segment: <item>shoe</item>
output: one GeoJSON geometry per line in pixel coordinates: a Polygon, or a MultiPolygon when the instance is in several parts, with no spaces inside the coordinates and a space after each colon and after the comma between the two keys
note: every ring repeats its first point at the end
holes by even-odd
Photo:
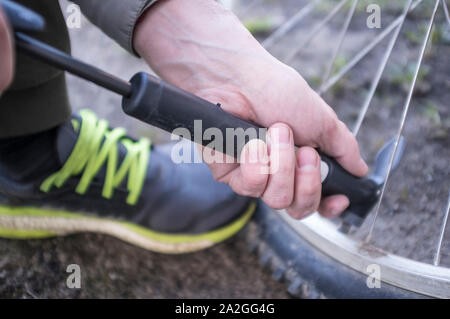
{"type": "Polygon", "coordinates": [[[65,124],[48,132],[32,137],[4,144],[0,151],[0,237],[25,239],[38,238],[82,232],[93,232],[107,234],[152,251],[163,253],[185,253],[203,249],[225,240],[239,231],[248,222],[257,204],[248,198],[236,195],[227,185],[216,182],[205,164],[174,163],[170,158],[172,145],[151,146],[148,139],[133,140],[125,135],[125,130],[120,128],[110,129],[106,120],[99,120],[90,110],[83,110],[65,124]]]}

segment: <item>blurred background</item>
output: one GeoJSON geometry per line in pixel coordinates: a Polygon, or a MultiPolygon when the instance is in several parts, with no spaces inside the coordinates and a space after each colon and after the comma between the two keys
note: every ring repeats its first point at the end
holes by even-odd
{"type": "MultiPolygon", "coordinates": [[[[208,298],[212,297],[251,298],[282,298],[289,297],[282,285],[277,283],[258,264],[257,258],[249,253],[240,236],[206,251],[186,256],[165,256],[151,253],[106,236],[91,234],[80,234],[65,237],[34,241],[0,240],[0,296],[24,298],[67,297],[137,297],[208,298]],[[79,264],[82,272],[82,289],[74,290],[66,288],[66,266],[74,263],[79,264]]],[[[430,263],[432,259],[449,192],[450,172],[449,168],[450,150],[449,136],[450,120],[450,30],[441,7],[437,16],[406,122],[404,133],[408,142],[403,162],[390,180],[374,232],[373,244],[392,253],[430,263]]],[[[388,28],[401,13],[406,1],[359,0],[338,54],[332,57],[353,1],[247,0],[228,0],[223,3],[234,11],[250,31],[262,42],[271,53],[300,72],[316,90],[323,89],[324,77],[332,78],[388,28]],[[369,4],[378,4],[381,9],[381,28],[368,28],[366,24],[369,14],[366,10],[369,4]],[[281,37],[273,35],[293,19],[309,4],[308,13],[281,37]]],[[[371,165],[378,149],[396,134],[406,97],[432,9],[432,1],[424,0],[407,18],[357,137],[364,157],[371,165]]],[[[336,111],[341,118],[352,130],[391,36],[387,36],[342,78],[324,92],[323,97],[336,111]]],[[[108,38],[98,29],[83,18],[80,29],[70,29],[73,55],[125,79],[140,71],[151,72],[142,60],[132,56],[108,38]]],[[[156,143],[162,143],[169,140],[169,135],[124,115],[120,107],[120,97],[68,74],[70,100],[74,109],[91,108],[101,117],[109,119],[111,126],[125,126],[131,135],[149,137],[156,143]]],[[[445,236],[441,265],[450,266],[450,230],[445,236]]],[[[367,224],[350,235],[360,238],[367,232],[367,224]]],[[[70,2],[60,1],[64,13],[70,2]]]]}

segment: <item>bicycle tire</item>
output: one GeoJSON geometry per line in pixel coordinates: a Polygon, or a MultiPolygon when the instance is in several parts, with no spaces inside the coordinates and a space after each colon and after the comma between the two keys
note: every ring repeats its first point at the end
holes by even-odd
{"type": "Polygon", "coordinates": [[[327,255],[302,237],[284,220],[278,212],[268,208],[265,204],[260,203],[253,219],[244,235],[250,252],[258,255],[260,264],[272,273],[274,279],[285,284],[288,292],[293,297],[310,299],[323,298],[380,298],[384,299],[395,298],[428,298],[429,296],[395,286],[382,281],[380,288],[368,288],[366,282],[369,275],[357,271],[327,255]]]}

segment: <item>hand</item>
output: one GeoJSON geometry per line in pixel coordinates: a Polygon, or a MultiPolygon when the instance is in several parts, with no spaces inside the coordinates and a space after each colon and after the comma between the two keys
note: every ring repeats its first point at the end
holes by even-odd
{"type": "Polygon", "coordinates": [[[337,217],[350,203],[343,194],[321,199],[320,163],[318,154],[314,148],[319,148],[325,153],[335,158],[343,167],[356,176],[364,176],[369,170],[360,155],[355,138],[330,107],[314,92],[297,72],[274,58],[258,43],[233,14],[214,1],[206,0],[168,0],[160,2],[144,14],[135,31],[134,44],[137,51],[163,79],[214,103],[220,102],[225,110],[237,116],[269,128],[269,136],[278,136],[277,140],[272,137],[268,145],[257,139],[247,144],[243,151],[240,164],[211,164],[210,168],[217,180],[229,184],[235,192],[242,195],[262,198],[264,202],[274,209],[286,209],[293,218],[302,218],[317,210],[324,216],[337,217]],[[276,172],[268,174],[267,169],[272,168],[274,161],[265,161],[264,158],[278,158],[276,172]],[[295,151],[294,144],[305,146],[295,151]]]}
{"type": "Polygon", "coordinates": [[[12,36],[7,20],[0,5],[0,93],[6,89],[12,81],[13,75],[13,70],[14,64],[13,62],[14,56],[12,40],[12,36]]]}

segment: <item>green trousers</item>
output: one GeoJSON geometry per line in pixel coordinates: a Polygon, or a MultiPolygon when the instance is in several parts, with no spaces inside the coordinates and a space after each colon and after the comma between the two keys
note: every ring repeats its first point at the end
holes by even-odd
{"type": "MultiPolygon", "coordinates": [[[[0,98],[0,138],[15,137],[44,131],[63,123],[70,117],[71,111],[68,99],[65,77],[63,72],[17,52],[16,59],[16,70],[15,77],[11,86],[0,98]]],[[[33,36],[38,39],[70,54],[70,42],[66,24],[59,5],[58,0],[15,0],[40,14],[46,19],[46,30],[33,36]]]]}

